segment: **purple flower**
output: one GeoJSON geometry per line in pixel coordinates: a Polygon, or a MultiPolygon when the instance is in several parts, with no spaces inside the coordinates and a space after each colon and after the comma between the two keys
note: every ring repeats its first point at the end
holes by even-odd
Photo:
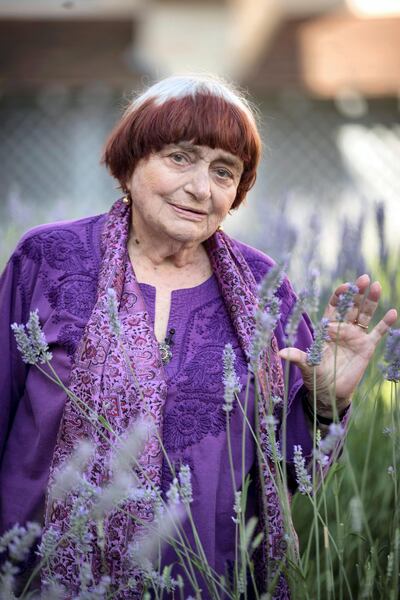
{"type": "Polygon", "coordinates": [[[192,488],[190,467],[184,463],[179,470],[180,494],[183,502],[191,503],[193,500],[192,488]]]}
{"type": "Polygon", "coordinates": [[[6,560],[2,565],[0,571],[0,593],[2,598],[9,599],[11,600],[15,598],[14,591],[16,584],[15,578],[21,570],[10,561],[6,560]]]}
{"type": "Polygon", "coordinates": [[[250,362],[253,372],[257,372],[260,364],[261,355],[268,346],[271,340],[275,328],[280,318],[280,308],[281,304],[280,299],[275,296],[270,297],[263,308],[261,305],[257,308],[255,315],[255,331],[251,341],[250,352],[250,362]]]}
{"type": "Polygon", "coordinates": [[[379,252],[380,260],[381,264],[385,266],[387,263],[388,257],[388,253],[385,235],[385,207],[384,202],[377,202],[375,208],[375,214],[379,240],[379,252]]]}
{"type": "Polygon", "coordinates": [[[46,363],[52,359],[52,355],[49,349],[45,336],[41,328],[39,321],[38,311],[36,310],[30,313],[29,319],[26,325],[14,323],[11,326],[12,331],[13,330],[17,345],[17,347],[21,354],[24,362],[31,365],[46,363]]]}
{"type": "Polygon", "coordinates": [[[267,434],[267,453],[270,458],[277,461],[281,461],[282,459],[279,440],[277,438],[276,429],[279,423],[277,419],[272,415],[267,415],[261,418],[261,424],[265,426],[267,434]]]}
{"type": "Polygon", "coordinates": [[[320,364],[322,359],[322,355],[325,343],[329,338],[328,333],[329,319],[323,318],[317,326],[313,343],[307,351],[307,363],[311,366],[316,366],[320,364]]]}
{"type": "Polygon", "coordinates": [[[180,503],[180,497],[179,490],[178,481],[176,477],[174,477],[172,482],[166,494],[166,495],[168,499],[168,504],[171,505],[179,505],[180,503]]]}
{"type": "Polygon", "coordinates": [[[26,559],[35,541],[41,534],[42,530],[39,524],[34,522],[27,522],[25,526],[21,526],[17,523],[0,537],[0,552],[8,551],[10,558],[16,561],[20,562],[26,559]]]}
{"type": "Polygon", "coordinates": [[[239,393],[242,388],[234,367],[236,358],[232,345],[229,343],[225,345],[223,353],[223,373],[224,395],[224,399],[223,410],[228,413],[233,410],[233,403],[235,394],[239,393]]]}
{"type": "Polygon", "coordinates": [[[294,445],[294,463],[296,478],[297,483],[299,492],[303,494],[310,494],[312,491],[312,487],[310,474],[307,471],[301,445],[294,445]]]}
{"type": "Polygon", "coordinates": [[[389,381],[398,382],[400,381],[400,329],[391,329],[388,334],[384,354],[384,359],[386,363],[383,369],[385,378],[389,381]]]}
{"type": "Polygon", "coordinates": [[[341,277],[351,278],[357,273],[365,273],[365,262],[361,252],[363,234],[365,219],[362,213],[358,221],[354,226],[349,220],[344,220],[341,227],[340,251],[334,277],[341,277]]]}
{"type": "Polygon", "coordinates": [[[283,401],[283,399],[279,396],[271,396],[271,400],[274,406],[281,404],[283,401]]]}
{"type": "Polygon", "coordinates": [[[299,295],[294,305],[290,314],[285,328],[285,332],[287,336],[289,346],[293,346],[295,342],[298,326],[301,319],[302,315],[306,309],[306,304],[308,293],[306,290],[302,290],[299,295]]]}
{"type": "Polygon", "coordinates": [[[333,451],[337,444],[342,438],[345,431],[342,425],[338,423],[331,423],[327,434],[321,441],[319,445],[319,449],[324,455],[328,455],[333,451]]]}
{"type": "Polygon", "coordinates": [[[38,546],[38,550],[37,554],[43,559],[47,560],[48,562],[55,552],[61,536],[60,532],[56,530],[51,526],[44,530],[42,535],[40,544],[38,546]]]}
{"type": "Polygon", "coordinates": [[[344,293],[339,296],[339,298],[336,310],[337,319],[340,323],[344,321],[348,313],[354,305],[354,297],[359,291],[358,287],[353,283],[348,283],[348,289],[344,293]]]}
{"type": "Polygon", "coordinates": [[[261,282],[258,287],[259,305],[260,308],[264,308],[268,304],[270,303],[276,292],[282,284],[285,275],[283,265],[275,264],[266,274],[261,282]]]}
{"type": "Polygon", "coordinates": [[[235,500],[233,508],[234,509],[235,517],[232,517],[232,519],[235,524],[239,524],[240,520],[240,516],[242,513],[242,492],[239,490],[234,493],[235,500]]]}
{"type": "Polygon", "coordinates": [[[320,274],[318,269],[314,268],[309,271],[307,286],[306,309],[309,313],[315,314],[318,312],[320,295],[320,291],[319,280],[320,274]]]}

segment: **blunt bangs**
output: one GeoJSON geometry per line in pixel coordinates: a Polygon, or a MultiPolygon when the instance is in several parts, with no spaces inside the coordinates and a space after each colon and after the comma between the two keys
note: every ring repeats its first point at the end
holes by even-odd
{"type": "Polygon", "coordinates": [[[160,151],[164,146],[182,141],[190,141],[197,145],[202,145],[222,149],[240,158],[243,162],[244,168],[232,208],[237,208],[256,180],[256,170],[260,159],[261,149],[261,142],[255,122],[238,106],[221,97],[207,93],[201,92],[196,94],[166,100],[160,104],[153,98],[149,98],[128,108],[111,134],[104,151],[103,161],[113,175],[124,189],[139,160],[148,156],[153,152],[160,151]]]}

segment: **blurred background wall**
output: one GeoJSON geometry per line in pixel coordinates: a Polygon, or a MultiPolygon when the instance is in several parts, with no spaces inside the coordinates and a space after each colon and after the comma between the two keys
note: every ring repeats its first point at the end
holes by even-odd
{"type": "Polygon", "coordinates": [[[116,184],[99,163],[104,140],[132,94],[161,76],[184,71],[210,71],[234,80],[249,94],[260,114],[265,151],[256,186],[238,214],[228,218],[227,230],[279,258],[295,245],[300,256],[320,239],[322,257],[332,264],[342,244],[347,244],[354,259],[361,243],[365,254],[378,252],[377,237],[373,235],[375,208],[386,209],[385,231],[391,244],[396,244],[400,227],[400,0],[17,0],[0,0],[0,211],[2,244],[0,258],[3,264],[22,232],[38,223],[105,212],[119,195],[116,184]]]}

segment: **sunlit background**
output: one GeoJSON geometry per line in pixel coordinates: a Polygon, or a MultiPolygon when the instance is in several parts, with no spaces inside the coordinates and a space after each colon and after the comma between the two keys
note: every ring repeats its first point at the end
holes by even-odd
{"type": "Polygon", "coordinates": [[[265,151],[256,186],[239,212],[227,220],[226,229],[239,238],[257,246],[278,258],[294,247],[299,256],[320,239],[320,258],[332,266],[345,239],[356,264],[360,243],[365,256],[373,257],[379,250],[375,219],[377,205],[386,209],[384,228],[389,244],[396,246],[400,229],[400,0],[50,0],[0,0],[0,208],[2,245],[0,256],[3,265],[22,232],[39,223],[105,212],[119,195],[116,184],[99,163],[103,142],[131,95],[161,76],[183,71],[210,71],[231,79],[247,91],[260,112],[265,151]]]}

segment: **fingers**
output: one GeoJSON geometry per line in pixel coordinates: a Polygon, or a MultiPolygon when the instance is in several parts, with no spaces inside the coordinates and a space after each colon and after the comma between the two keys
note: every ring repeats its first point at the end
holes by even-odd
{"type": "MultiPolygon", "coordinates": [[[[336,316],[336,311],[340,296],[347,291],[349,284],[347,283],[341,283],[334,291],[330,298],[323,317],[329,318],[331,320],[335,320],[336,316]]],[[[355,318],[358,313],[358,307],[359,307],[364,294],[370,283],[369,275],[365,274],[357,278],[355,282],[360,292],[354,296],[355,308],[349,311],[349,319],[355,320],[355,318]]]]}
{"type": "Polygon", "coordinates": [[[382,290],[380,283],[376,281],[377,282],[372,283],[369,290],[368,296],[363,299],[360,306],[358,316],[356,317],[358,322],[362,325],[368,326],[375,312],[378,305],[382,290]]]}
{"type": "Polygon", "coordinates": [[[379,343],[382,338],[394,324],[397,319],[397,311],[394,309],[390,309],[385,315],[382,320],[378,323],[370,333],[369,338],[374,342],[375,346],[379,343]]]}
{"type": "Polygon", "coordinates": [[[296,364],[299,366],[303,366],[306,364],[306,360],[307,356],[306,353],[297,348],[293,347],[288,347],[290,348],[285,348],[279,351],[279,355],[282,359],[287,360],[296,364]]]}
{"type": "Polygon", "coordinates": [[[297,348],[293,347],[289,347],[279,351],[279,355],[282,359],[287,360],[296,365],[301,371],[304,383],[307,387],[311,389],[310,384],[310,373],[312,373],[312,368],[307,363],[307,354],[297,348]]]}
{"type": "MultiPolygon", "coordinates": [[[[368,275],[364,274],[357,278],[355,282],[360,292],[354,296],[354,304],[348,313],[346,319],[349,323],[357,320],[361,325],[368,326],[375,312],[378,305],[382,290],[380,283],[376,281],[370,285],[370,279],[368,275]],[[367,289],[369,294],[365,295],[367,291],[367,289]]],[[[348,289],[348,283],[344,283],[336,288],[331,297],[324,315],[331,320],[336,320],[336,311],[340,296],[348,289]]]]}

